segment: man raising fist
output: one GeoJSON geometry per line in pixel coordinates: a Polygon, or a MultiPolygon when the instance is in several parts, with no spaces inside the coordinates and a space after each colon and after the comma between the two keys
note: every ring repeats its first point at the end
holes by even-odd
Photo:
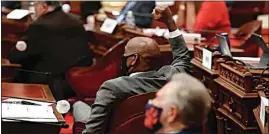
{"type": "Polygon", "coordinates": [[[183,73],[189,72],[191,67],[190,61],[191,59],[188,52],[189,52],[187,48],[183,38],[179,31],[176,27],[175,22],[173,21],[170,9],[166,6],[158,6],[154,8],[153,14],[154,18],[166,24],[170,32],[170,42],[172,50],[173,58],[173,62],[169,65],[164,66],[160,68],[159,64],[160,52],[158,45],[156,41],[150,38],[144,37],[136,37],[130,40],[127,44],[125,48],[124,56],[122,64],[122,71],[125,76],[120,77],[104,82],[102,86],[99,89],[96,96],[95,102],[90,106],[82,102],[76,102],[73,106],[73,114],[76,121],[86,120],[86,128],[83,133],[97,134],[101,134],[105,133],[107,128],[110,117],[110,113],[116,101],[120,101],[127,98],[135,95],[144,93],[149,92],[154,92],[158,91],[161,87],[171,80],[171,78],[174,74],[183,73]]]}

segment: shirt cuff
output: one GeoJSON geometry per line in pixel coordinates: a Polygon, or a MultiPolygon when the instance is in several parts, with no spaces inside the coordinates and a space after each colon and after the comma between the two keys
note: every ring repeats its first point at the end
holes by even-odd
{"type": "Polygon", "coordinates": [[[180,32],[178,29],[172,32],[169,32],[169,38],[174,38],[182,34],[180,32]]]}

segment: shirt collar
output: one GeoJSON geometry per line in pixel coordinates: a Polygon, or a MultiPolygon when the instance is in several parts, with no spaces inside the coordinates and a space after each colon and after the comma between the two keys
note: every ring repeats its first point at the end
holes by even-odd
{"type": "Polygon", "coordinates": [[[167,133],[169,134],[176,134],[181,132],[181,130],[177,130],[173,131],[167,133]]]}
{"type": "Polygon", "coordinates": [[[129,76],[131,77],[137,75],[141,73],[144,73],[142,72],[134,72],[136,73],[131,73],[129,76]]]}

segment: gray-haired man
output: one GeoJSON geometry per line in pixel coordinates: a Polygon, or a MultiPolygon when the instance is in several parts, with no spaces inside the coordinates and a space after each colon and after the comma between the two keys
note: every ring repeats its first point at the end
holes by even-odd
{"type": "Polygon", "coordinates": [[[198,134],[201,126],[209,111],[210,107],[210,97],[208,92],[203,84],[192,76],[182,73],[173,76],[172,80],[168,83],[156,93],[156,97],[152,100],[150,100],[146,106],[146,118],[144,122],[145,126],[154,132],[162,133],[185,134],[198,134]]]}

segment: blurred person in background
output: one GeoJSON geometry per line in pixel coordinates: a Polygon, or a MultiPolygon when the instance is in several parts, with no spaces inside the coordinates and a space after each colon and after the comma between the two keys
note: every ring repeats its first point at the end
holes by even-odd
{"type": "Polygon", "coordinates": [[[126,15],[128,11],[132,11],[135,19],[135,25],[139,27],[147,28],[150,27],[151,23],[152,23],[152,19],[153,19],[151,14],[153,9],[154,9],[155,5],[155,1],[128,1],[122,10],[120,14],[117,18],[117,21],[120,22],[125,20],[126,15]]]}
{"type": "Polygon", "coordinates": [[[34,5],[34,15],[36,19],[33,23],[29,25],[24,38],[16,44],[16,46],[13,51],[9,54],[8,59],[13,63],[17,63],[22,64],[23,70],[17,78],[17,81],[29,83],[48,84],[56,100],[64,99],[75,95],[75,94],[65,81],[65,72],[71,67],[75,65],[78,66],[87,66],[92,64],[92,57],[90,52],[89,54],[86,32],[83,26],[79,20],[75,18],[70,15],[63,12],[61,7],[61,3],[57,1],[37,1],[33,3],[34,5]]]}
{"type": "Polygon", "coordinates": [[[215,35],[214,31],[217,32],[222,32],[226,33],[231,34],[231,25],[229,16],[229,12],[225,2],[223,1],[201,1],[197,2],[193,1],[188,1],[184,2],[181,2],[180,6],[179,6],[177,22],[177,26],[181,28],[185,28],[190,32],[200,33],[209,40],[213,38],[215,35]],[[211,31],[213,32],[206,32],[206,30],[211,31]]]}

